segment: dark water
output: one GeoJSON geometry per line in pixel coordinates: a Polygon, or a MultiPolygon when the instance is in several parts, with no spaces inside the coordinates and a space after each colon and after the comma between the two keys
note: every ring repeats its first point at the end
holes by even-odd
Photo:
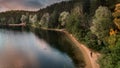
{"type": "Polygon", "coordinates": [[[85,64],[84,64],[82,55],[79,50],[75,47],[73,47],[74,44],[62,33],[53,31],[37,30],[38,29],[31,31],[16,31],[12,30],[0,29],[0,68],[69,68],[84,67],[85,64]]]}

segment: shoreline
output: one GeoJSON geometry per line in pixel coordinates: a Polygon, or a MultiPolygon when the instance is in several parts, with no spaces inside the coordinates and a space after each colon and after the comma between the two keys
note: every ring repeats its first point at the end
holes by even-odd
{"type": "Polygon", "coordinates": [[[91,50],[83,44],[82,44],[71,34],[65,30],[63,29],[52,29],[42,28],[40,29],[48,30],[57,31],[65,33],[66,36],[72,41],[73,41],[74,44],[79,48],[83,55],[84,59],[84,60],[86,64],[85,68],[100,68],[99,64],[97,62],[98,57],[99,59],[100,54],[95,52],[93,52],[91,50]],[[91,57],[90,53],[92,52],[92,55],[91,57]]]}

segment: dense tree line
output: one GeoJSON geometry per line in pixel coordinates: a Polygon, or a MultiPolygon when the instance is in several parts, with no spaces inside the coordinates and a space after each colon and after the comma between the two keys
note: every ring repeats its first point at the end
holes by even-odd
{"type": "Polygon", "coordinates": [[[4,24],[13,23],[21,23],[21,16],[23,15],[30,14],[34,14],[36,12],[25,11],[21,11],[17,10],[15,11],[11,11],[1,12],[0,15],[0,24],[4,24]]]}

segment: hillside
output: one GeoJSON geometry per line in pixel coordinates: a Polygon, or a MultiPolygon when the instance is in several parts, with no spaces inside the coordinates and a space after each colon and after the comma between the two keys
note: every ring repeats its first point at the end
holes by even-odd
{"type": "Polygon", "coordinates": [[[101,68],[120,68],[120,53],[119,55],[120,49],[120,9],[120,0],[72,0],[68,1],[65,1],[48,6],[45,8],[43,8],[38,11],[32,11],[34,12],[26,11],[9,11],[0,13],[0,24],[4,24],[21,23],[25,23],[32,28],[38,28],[38,29],[43,27],[45,28],[62,29],[66,29],[69,33],[73,34],[76,39],[80,42],[86,45],[90,50],[94,52],[98,52],[102,54],[98,61],[100,65],[101,68]]]}

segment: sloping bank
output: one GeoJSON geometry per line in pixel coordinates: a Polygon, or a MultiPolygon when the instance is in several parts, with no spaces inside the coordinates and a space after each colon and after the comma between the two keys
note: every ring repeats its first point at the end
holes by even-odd
{"type": "Polygon", "coordinates": [[[51,29],[41,28],[45,30],[50,30],[57,31],[64,32],[67,37],[72,41],[73,41],[73,42],[81,51],[83,55],[85,60],[86,66],[85,68],[100,68],[99,64],[97,62],[98,57],[99,59],[100,54],[95,52],[92,52],[92,57],[91,54],[91,50],[84,45],[80,43],[79,44],[79,40],[78,42],[77,39],[71,34],[64,30],[60,29],[51,29]]]}

